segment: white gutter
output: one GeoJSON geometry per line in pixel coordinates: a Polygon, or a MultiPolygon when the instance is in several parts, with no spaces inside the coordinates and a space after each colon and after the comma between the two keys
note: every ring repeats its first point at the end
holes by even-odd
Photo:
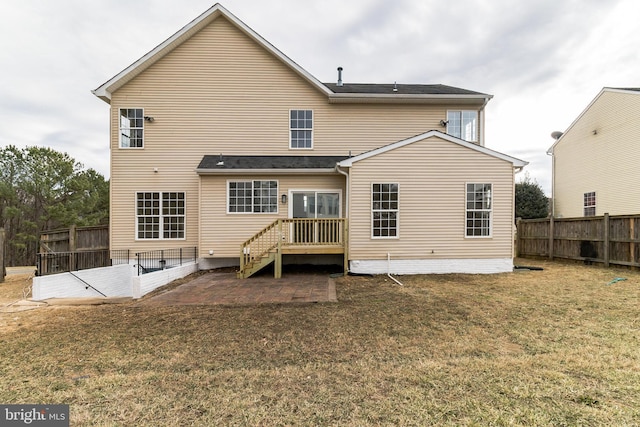
{"type": "Polygon", "coordinates": [[[289,169],[218,169],[196,168],[195,172],[200,175],[258,175],[256,174],[265,175],[290,175],[313,174],[334,174],[337,170],[333,168],[327,168],[289,169]]]}
{"type": "Polygon", "coordinates": [[[444,94],[388,94],[366,93],[333,93],[329,95],[329,103],[372,102],[390,102],[388,103],[401,102],[436,103],[449,102],[463,104],[476,104],[484,101],[485,106],[491,96],[484,95],[466,95],[444,94]]]}

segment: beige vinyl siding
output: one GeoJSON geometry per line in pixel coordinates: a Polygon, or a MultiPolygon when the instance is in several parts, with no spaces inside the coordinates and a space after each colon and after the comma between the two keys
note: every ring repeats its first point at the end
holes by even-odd
{"type": "Polygon", "coordinates": [[[513,169],[511,163],[492,157],[438,138],[429,138],[353,164],[351,174],[350,259],[386,259],[388,252],[395,259],[425,259],[508,258],[512,257],[513,217],[512,205],[513,195],[513,169]],[[377,239],[371,237],[371,183],[399,182],[399,239],[377,239]],[[493,187],[493,205],[492,238],[465,238],[465,217],[466,183],[491,183],[493,187]]]}
{"type": "Polygon", "coordinates": [[[111,244],[114,249],[137,249],[198,245],[198,236],[208,231],[198,229],[199,217],[197,193],[199,177],[194,171],[205,154],[254,155],[339,155],[358,154],[433,129],[445,131],[438,122],[446,116],[446,109],[470,109],[470,105],[377,105],[329,104],[327,97],[256,43],[223,17],[220,17],[112,94],[111,107],[111,184],[112,188],[111,219],[111,244]],[[185,191],[187,195],[187,237],[185,241],[135,242],[135,191],[185,191]],[[144,122],[144,149],[119,149],[118,113],[120,108],[144,108],[145,115],[154,117],[154,123],[144,122]],[[310,109],[314,111],[314,150],[289,150],[289,113],[290,109],[310,109]]]}
{"type": "Polygon", "coordinates": [[[634,94],[604,91],[573,125],[554,148],[555,166],[554,188],[555,212],[556,217],[583,217],[583,194],[589,192],[596,191],[596,215],[610,214],[619,215],[640,213],[640,151],[638,144],[640,140],[640,93],[634,94]]]}
{"type": "Polygon", "coordinates": [[[292,190],[340,190],[342,194],[342,213],[344,217],[344,177],[340,175],[301,176],[293,175],[268,175],[263,176],[201,176],[201,210],[202,208],[200,251],[202,257],[209,257],[208,250],[214,250],[214,257],[226,258],[231,257],[238,257],[241,244],[263,228],[279,218],[289,218],[288,211],[290,200],[285,204],[280,203],[282,194],[288,194],[292,190]],[[253,213],[227,213],[227,181],[248,181],[250,180],[278,180],[278,213],[271,214],[253,213]]]}

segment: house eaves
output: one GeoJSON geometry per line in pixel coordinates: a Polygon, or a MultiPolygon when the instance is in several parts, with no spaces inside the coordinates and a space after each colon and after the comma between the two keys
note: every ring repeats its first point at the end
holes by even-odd
{"type": "Polygon", "coordinates": [[[130,81],[191,37],[196,33],[217,19],[223,17],[277,58],[283,62],[304,79],[324,94],[329,95],[333,93],[330,89],[297,64],[218,3],[216,4],[131,65],[91,92],[95,95],[110,104],[112,93],[130,81]]]}
{"type": "Polygon", "coordinates": [[[546,152],[549,155],[553,155],[554,150],[557,145],[561,142],[566,134],[571,131],[573,127],[577,124],[586,113],[605,92],[618,93],[634,95],[640,95],[640,88],[618,88],[604,87],[597,95],[580,114],[571,124],[566,130],[553,144],[546,152]]]}
{"type": "Polygon", "coordinates": [[[443,95],[421,94],[363,94],[341,93],[329,94],[329,102],[334,104],[343,103],[378,103],[391,104],[396,103],[409,104],[443,104],[445,103],[471,105],[484,105],[493,95],[443,95]]]}
{"type": "Polygon", "coordinates": [[[347,156],[240,156],[218,155],[205,155],[195,170],[200,175],[299,175],[336,174],[335,167],[338,162],[347,158],[347,156]]]}
{"type": "Polygon", "coordinates": [[[414,136],[410,138],[393,143],[346,159],[337,164],[341,167],[350,167],[355,163],[396,149],[432,137],[436,137],[475,151],[509,162],[516,168],[522,168],[528,164],[528,162],[515,158],[479,145],[456,138],[436,130],[432,130],[425,133],[414,136]]]}
{"type": "Polygon", "coordinates": [[[332,83],[324,83],[334,92],[329,97],[329,103],[425,103],[440,104],[444,103],[473,104],[483,105],[491,99],[492,95],[440,84],[362,84],[354,83],[339,85],[332,83]]]}

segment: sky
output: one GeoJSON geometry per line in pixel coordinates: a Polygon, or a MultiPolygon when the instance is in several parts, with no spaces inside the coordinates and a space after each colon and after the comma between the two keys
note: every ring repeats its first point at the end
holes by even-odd
{"type": "MultiPolygon", "coordinates": [[[[551,159],[545,152],[554,142],[550,135],[554,130],[565,131],[604,87],[640,87],[640,33],[637,26],[640,4],[637,0],[348,0],[224,0],[219,3],[321,82],[336,82],[338,65],[344,67],[343,80],[347,83],[445,84],[494,95],[486,109],[486,147],[530,162],[518,179],[523,179],[526,173],[551,195],[551,159]]],[[[174,1],[164,0],[23,0],[12,2],[4,0],[0,5],[0,146],[45,146],[60,151],[109,178],[108,105],[90,92],[131,64],[211,7],[215,1],[197,0],[174,1]]]]}

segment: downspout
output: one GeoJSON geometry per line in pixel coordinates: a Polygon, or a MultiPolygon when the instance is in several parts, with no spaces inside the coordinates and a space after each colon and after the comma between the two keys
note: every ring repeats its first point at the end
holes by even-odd
{"type": "Polygon", "coordinates": [[[555,157],[552,149],[551,149],[546,152],[547,155],[551,156],[552,160],[552,172],[551,195],[551,210],[550,208],[551,214],[550,212],[551,217],[555,218],[555,157]]]}
{"type": "Polygon", "coordinates": [[[336,164],[335,168],[336,172],[337,172],[345,176],[346,180],[345,189],[345,202],[344,200],[345,208],[345,217],[349,219],[349,194],[350,178],[349,173],[345,172],[341,170],[339,164],[336,164]]]}
{"type": "MultiPolygon", "coordinates": [[[[350,179],[350,174],[340,169],[339,163],[336,163],[335,168],[336,172],[340,174],[345,176],[345,198],[344,202],[345,210],[345,218],[348,225],[349,211],[349,197],[350,179]]],[[[350,271],[349,259],[350,255],[349,250],[349,237],[348,239],[349,228],[347,224],[346,234],[344,237],[346,243],[344,249],[344,261],[345,269],[344,273],[346,274],[350,271]]]]}
{"type": "Polygon", "coordinates": [[[390,253],[387,253],[387,261],[388,266],[387,271],[388,269],[387,275],[388,277],[399,285],[401,286],[405,286],[402,283],[395,278],[391,276],[390,271],[390,253]]]}
{"type": "Polygon", "coordinates": [[[479,111],[480,117],[480,123],[482,124],[481,131],[479,137],[479,145],[483,147],[485,146],[485,122],[484,118],[485,114],[485,108],[491,98],[487,97],[484,102],[482,106],[479,111]]]}

